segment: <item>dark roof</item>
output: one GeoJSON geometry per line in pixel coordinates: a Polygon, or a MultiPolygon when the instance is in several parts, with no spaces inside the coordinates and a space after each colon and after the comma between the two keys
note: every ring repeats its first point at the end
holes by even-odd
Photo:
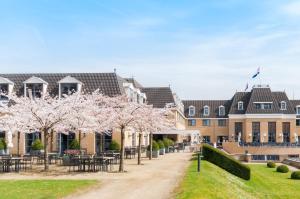
{"type": "Polygon", "coordinates": [[[130,83],[132,83],[135,88],[143,88],[143,86],[137,81],[133,78],[125,78],[123,79],[130,83]]]}
{"type": "Polygon", "coordinates": [[[185,100],[183,101],[184,107],[184,113],[186,117],[193,118],[223,118],[228,116],[228,114],[231,104],[231,100],[185,100]],[[210,113],[208,116],[204,116],[203,114],[204,106],[208,105],[210,109],[210,113]],[[219,116],[219,108],[221,105],[225,107],[225,116],[219,116]],[[195,115],[193,116],[189,116],[189,108],[190,106],[194,106],[195,108],[195,115]]]}
{"type": "Polygon", "coordinates": [[[221,105],[225,106],[226,110],[226,117],[229,114],[281,114],[279,113],[286,114],[294,114],[296,113],[295,109],[297,105],[300,105],[300,100],[289,100],[285,92],[272,92],[269,87],[254,87],[251,92],[236,92],[231,100],[187,100],[183,101],[185,108],[185,116],[190,117],[188,114],[188,110],[191,105],[196,107],[196,111],[195,118],[216,118],[220,117],[218,114],[219,110],[219,106],[221,105]],[[272,102],[272,108],[269,110],[255,109],[255,102],[272,102]],[[203,109],[206,104],[210,107],[210,116],[203,116],[203,109]],[[238,110],[238,104],[241,100],[244,104],[244,110],[238,110]],[[281,101],[285,101],[287,106],[285,110],[281,110],[281,101]]]}
{"type": "Polygon", "coordinates": [[[148,104],[150,104],[154,106],[152,107],[159,108],[163,108],[167,105],[165,104],[174,103],[175,103],[173,95],[171,90],[170,87],[146,87],[141,89],[146,95],[148,104]]]}
{"type": "Polygon", "coordinates": [[[14,88],[18,95],[22,95],[24,87],[23,82],[33,76],[38,77],[42,79],[48,83],[48,87],[47,89],[50,95],[58,95],[58,82],[66,76],[70,76],[75,78],[83,83],[82,88],[84,92],[92,92],[98,89],[106,95],[111,96],[119,95],[125,93],[124,89],[122,84],[124,80],[115,73],[35,73],[33,74],[0,74],[0,77],[4,77],[9,79],[15,84],[14,88]]]}

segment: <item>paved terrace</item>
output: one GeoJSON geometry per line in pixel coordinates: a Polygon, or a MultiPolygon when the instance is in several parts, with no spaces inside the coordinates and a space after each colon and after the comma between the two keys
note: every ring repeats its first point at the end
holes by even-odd
{"type": "MultiPolygon", "coordinates": [[[[137,160],[135,159],[125,161],[125,165],[126,173],[107,173],[103,172],[95,173],[68,173],[67,170],[60,167],[51,166],[52,172],[46,173],[36,171],[26,172],[18,174],[14,173],[8,173],[0,176],[0,180],[7,179],[84,179],[94,179],[99,180],[101,184],[100,187],[95,187],[87,192],[69,196],[68,198],[72,199],[76,198],[79,199],[98,198],[113,199],[117,198],[130,199],[141,199],[139,198],[148,199],[164,199],[171,198],[174,189],[183,177],[185,170],[189,164],[192,153],[185,152],[173,153],[167,154],[151,161],[146,158],[142,160],[143,165],[137,165],[137,160]]],[[[117,165],[115,165],[113,170],[117,170],[117,165]]]]}

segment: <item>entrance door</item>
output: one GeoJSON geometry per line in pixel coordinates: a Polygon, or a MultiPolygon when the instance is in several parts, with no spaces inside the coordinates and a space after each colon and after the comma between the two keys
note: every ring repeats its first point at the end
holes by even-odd
{"type": "Polygon", "coordinates": [[[60,154],[63,154],[65,150],[68,150],[71,142],[75,139],[76,135],[75,137],[75,133],[71,132],[67,135],[67,134],[60,133],[60,151],[59,149],[60,154]]]}
{"type": "Polygon", "coordinates": [[[39,132],[34,132],[32,133],[26,133],[25,136],[25,153],[27,154],[31,152],[33,142],[37,139],[41,139],[41,133],[39,132]]]}
{"type": "Polygon", "coordinates": [[[109,150],[109,147],[112,140],[112,136],[111,133],[96,133],[95,136],[96,143],[95,144],[95,150],[97,154],[98,154],[107,150],[109,150]]]}
{"type": "Polygon", "coordinates": [[[282,126],[283,136],[283,143],[290,143],[290,123],[288,122],[284,122],[282,126]]]}
{"type": "Polygon", "coordinates": [[[242,138],[243,130],[243,123],[241,122],[235,122],[235,136],[234,134],[235,138],[235,142],[238,142],[239,135],[239,133],[242,138]]]}

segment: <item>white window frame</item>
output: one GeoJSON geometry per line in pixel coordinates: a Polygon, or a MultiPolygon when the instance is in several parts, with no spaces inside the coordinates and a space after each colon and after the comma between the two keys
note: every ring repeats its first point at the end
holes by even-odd
{"type": "Polygon", "coordinates": [[[286,101],[281,101],[280,104],[280,109],[283,110],[287,110],[287,105],[286,101]],[[283,106],[284,104],[284,108],[283,106]]]}
{"type": "Polygon", "coordinates": [[[195,106],[189,106],[189,116],[194,116],[196,111],[195,106]]]}
{"type": "Polygon", "coordinates": [[[205,116],[209,116],[210,114],[210,107],[207,105],[205,105],[203,111],[203,115],[205,116]],[[207,109],[207,114],[206,112],[207,109]]]}
{"type": "Polygon", "coordinates": [[[238,104],[238,110],[241,110],[239,111],[244,110],[244,102],[243,101],[239,101],[238,104]],[[241,107],[240,108],[240,106],[241,106],[241,107]]]}
{"type": "Polygon", "coordinates": [[[296,114],[299,115],[300,115],[300,105],[297,105],[296,108],[296,114]],[[299,112],[298,110],[299,108],[299,112]]]}
{"type": "Polygon", "coordinates": [[[225,108],[222,104],[220,107],[219,105],[219,116],[225,116],[226,112],[225,108]],[[222,113],[222,111],[223,111],[223,112],[222,113]]]}

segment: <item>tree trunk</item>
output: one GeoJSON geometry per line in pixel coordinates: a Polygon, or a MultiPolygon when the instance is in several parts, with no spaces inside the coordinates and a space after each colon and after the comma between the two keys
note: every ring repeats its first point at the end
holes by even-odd
{"type": "Polygon", "coordinates": [[[50,141],[50,152],[53,152],[53,139],[54,135],[54,131],[52,128],[51,132],[50,141]]]}
{"type": "Polygon", "coordinates": [[[153,148],[153,135],[154,134],[150,133],[150,139],[149,137],[150,141],[150,147],[149,156],[149,160],[152,160],[153,148]]]}
{"type": "Polygon", "coordinates": [[[139,138],[138,143],[139,141],[138,146],[138,165],[142,164],[141,163],[141,147],[142,133],[139,133],[139,137],[138,140],[139,138]]]}
{"type": "Polygon", "coordinates": [[[48,160],[49,162],[48,155],[48,137],[49,139],[48,133],[48,129],[44,129],[44,171],[48,171],[49,169],[49,164],[48,160]]]}
{"type": "Polygon", "coordinates": [[[81,130],[79,130],[79,140],[78,138],[80,150],[81,150],[81,130]]]}
{"type": "Polygon", "coordinates": [[[119,172],[124,172],[124,155],[125,149],[124,145],[125,139],[125,127],[121,127],[121,146],[120,157],[119,172]]]}
{"type": "Polygon", "coordinates": [[[19,157],[20,153],[20,131],[18,131],[17,134],[17,154],[19,157]]]}

